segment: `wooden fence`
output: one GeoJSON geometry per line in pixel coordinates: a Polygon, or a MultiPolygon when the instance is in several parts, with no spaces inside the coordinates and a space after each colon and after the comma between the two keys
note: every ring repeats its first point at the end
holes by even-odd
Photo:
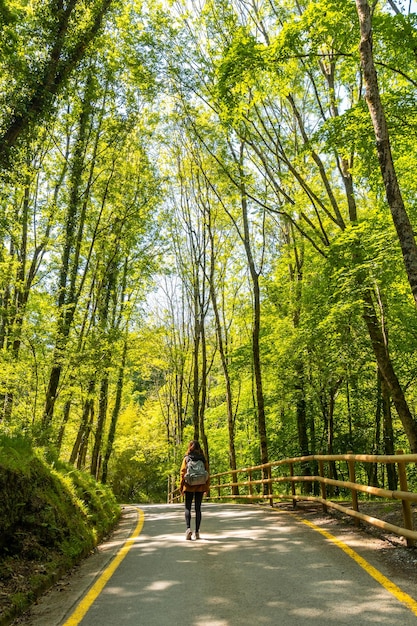
{"type": "MultiPolygon", "coordinates": [[[[251,467],[211,475],[210,491],[206,498],[210,501],[234,500],[239,502],[256,501],[268,501],[272,507],[276,500],[291,500],[295,509],[297,501],[312,501],[321,503],[325,512],[331,507],[354,518],[357,525],[361,521],[405,538],[408,546],[413,546],[417,538],[417,531],[413,530],[412,502],[417,502],[417,493],[409,491],[407,474],[415,476],[417,482],[417,454],[404,454],[400,451],[395,455],[371,455],[357,454],[315,455],[291,458],[251,467]],[[402,500],[403,527],[395,525],[360,512],[358,494],[367,494],[369,498],[375,496],[387,500],[402,500]],[[391,465],[395,470],[400,489],[393,490],[364,484],[369,475],[369,464],[376,466],[381,474],[381,465],[391,465]],[[345,495],[350,497],[350,505],[332,500],[337,492],[346,501],[345,495]],[[301,474],[295,472],[300,468],[301,474]]],[[[172,503],[182,500],[178,488],[169,493],[168,501],[172,503]]]]}

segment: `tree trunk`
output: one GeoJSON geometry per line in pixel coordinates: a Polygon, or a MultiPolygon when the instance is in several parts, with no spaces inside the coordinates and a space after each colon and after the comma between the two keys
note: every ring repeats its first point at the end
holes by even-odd
{"type": "MultiPolygon", "coordinates": [[[[211,248],[210,290],[211,299],[215,320],[216,333],[223,374],[225,382],[226,398],[226,405],[228,429],[229,457],[229,463],[230,469],[237,470],[236,460],[235,443],[235,421],[233,407],[233,402],[232,389],[227,358],[220,317],[214,280],[214,238],[210,230],[211,248]]],[[[237,485],[232,487],[232,491],[233,495],[239,495],[239,490],[237,485]]]]}
{"type": "Polygon", "coordinates": [[[210,464],[208,441],[205,430],[205,414],[207,399],[207,378],[208,374],[207,353],[207,349],[205,332],[205,328],[203,307],[203,303],[200,303],[201,309],[200,329],[201,337],[201,395],[199,411],[199,429],[202,446],[205,452],[207,463],[210,464]]]}
{"type": "MultiPolygon", "coordinates": [[[[298,249],[294,229],[290,224],[290,228],[284,230],[284,236],[287,244],[292,246],[293,252],[293,261],[289,265],[289,276],[293,294],[293,303],[292,318],[294,329],[299,329],[302,310],[303,257],[303,248],[298,249]]],[[[294,364],[294,369],[295,381],[294,385],[296,412],[296,417],[299,449],[301,456],[309,456],[309,444],[307,424],[305,386],[305,368],[303,359],[296,354],[294,364]]],[[[311,476],[311,470],[309,462],[303,462],[301,469],[302,475],[311,476]]],[[[303,493],[310,493],[312,489],[312,483],[307,481],[301,484],[303,493]]]]}
{"type": "MultiPolygon", "coordinates": [[[[98,414],[90,468],[90,473],[98,480],[101,464],[101,455],[104,431],[107,416],[109,381],[110,347],[106,345],[102,352],[102,376],[100,384],[98,414]]],[[[100,333],[106,343],[108,342],[110,309],[111,299],[116,287],[117,267],[115,258],[112,259],[107,268],[104,279],[105,283],[100,290],[99,295],[99,301],[100,333]]]]}
{"type": "MultiPolygon", "coordinates": [[[[294,388],[296,399],[296,413],[297,427],[299,451],[302,456],[309,456],[309,445],[307,425],[305,392],[304,375],[304,362],[297,356],[295,364],[295,375],[296,379],[294,388]]],[[[302,475],[309,476],[311,475],[311,471],[308,461],[302,464],[301,471],[302,475]]],[[[303,493],[310,493],[312,489],[312,483],[307,481],[301,484],[303,493]]]]}
{"type": "Polygon", "coordinates": [[[417,247],[412,226],[404,204],[395,169],[390,144],[388,128],[382,103],[380,97],[377,75],[373,57],[371,15],[368,0],[355,0],[360,24],[361,39],[359,48],[366,89],[366,98],[374,129],[378,157],[388,203],[401,247],[405,267],[412,293],[417,307],[417,247]]]}
{"type": "Polygon", "coordinates": [[[99,402],[97,422],[96,428],[90,468],[90,472],[98,481],[101,464],[101,452],[104,430],[107,415],[108,399],[109,378],[107,373],[105,373],[101,381],[99,395],[99,402]]]}
{"type": "Polygon", "coordinates": [[[412,453],[417,453],[417,425],[408,406],[403,390],[401,387],[393,367],[379,322],[375,310],[371,294],[368,289],[364,294],[364,309],[363,314],[379,369],[396,408],[398,414],[409,442],[410,448],[412,453]]]}
{"type": "MultiPolygon", "coordinates": [[[[242,181],[240,192],[241,192],[241,205],[244,230],[244,245],[252,284],[254,301],[253,306],[252,352],[255,383],[255,389],[257,409],[258,432],[260,447],[261,464],[268,464],[268,450],[266,420],[264,400],[260,349],[261,311],[260,294],[259,275],[256,269],[251,247],[248,214],[247,197],[244,185],[242,181]]],[[[264,472],[264,478],[268,477],[264,472]]],[[[243,174],[240,179],[243,181],[243,174]]]]}
{"type": "MultiPolygon", "coordinates": [[[[235,419],[233,407],[233,399],[232,388],[228,364],[228,358],[226,353],[227,339],[227,329],[224,328],[225,339],[223,336],[223,331],[219,309],[216,290],[215,279],[216,254],[215,245],[215,239],[212,228],[212,220],[209,208],[206,218],[210,243],[210,261],[209,284],[210,299],[212,304],[215,322],[215,328],[222,369],[225,383],[226,399],[226,406],[228,430],[229,464],[230,469],[237,470],[235,444],[235,419]]],[[[239,487],[235,484],[232,488],[232,494],[238,496],[239,492],[239,487]]]]}
{"type": "Polygon", "coordinates": [[[113,448],[117,424],[120,412],[123,390],[125,366],[127,353],[127,337],[125,337],[123,348],[122,358],[117,381],[115,402],[112,414],[109,430],[107,441],[107,444],[103,460],[102,473],[101,480],[103,484],[107,484],[108,465],[113,448]]]}
{"type": "MultiPolygon", "coordinates": [[[[394,433],[391,409],[391,400],[388,388],[383,378],[381,376],[382,407],[383,413],[383,428],[384,450],[384,454],[391,455],[395,454],[394,439],[394,433]]],[[[388,487],[391,490],[396,490],[398,487],[398,477],[395,464],[387,464],[386,467],[387,471],[388,487]]]]}
{"type": "Polygon", "coordinates": [[[91,409],[91,402],[93,402],[93,398],[95,387],[95,380],[93,379],[89,381],[86,395],[81,422],[79,426],[78,432],[72,450],[69,461],[69,462],[74,465],[79,455],[80,450],[82,447],[82,443],[85,438],[87,433],[91,409]]]}
{"type": "MultiPolygon", "coordinates": [[[[375,423],[375,434],[373,450],[373,454],[381,454],[380,446],[381,428],[383,406],[382,395],[382,378],[378,367],[377,370],[377,396],[376,400],[375,423]]],[[[373,463],[369,465],[369,484],[375,487],[379,487],[378,468],[378,463],[373,463]]]]}
{"type": "Polygon", "coordinates": [[[78,233],[76,238],[80,191],[84,164],[85,145],[88,138],[88,123],[91,111],[92,85],[92,76],[90,75],[86,85],[84,98],[79,120],[78,134],[72,164],[70,196],[65,226],[65,236],[59,277],[58,296],[58,304],[59,314],[57,326],[57,335],[52,367],[47,390],[42,425],[43,434],[48,438],[48,432],[52,421],[67,343],[75,311],[75,289],[70,278],[78,269],[78,265],[71,268],[71,257],[77,247],[77,242],[83,235],[82,229],[78,227],[78,233]],[[71,289],[67,288],[69,282],[71,289]]]}
{"type": "Polygon", "coordinates": [[[85,469],[86,465],[88,446],[94,422],[95,416],[95,412],[94,399],[90,398],[87,403],[87,422],[85,430],[84,430],[78,454],[77,465],[77,469],[85,469]]]}
{"type": "Polygon", "coordinates": [[[198,284],[193,286],[193,295],[194,335],[193,366],[193,410],[192,414],[194,430],[194,439],[198,441],[200,436],[199,408],[200,404],[200,371],[199,364],[200,342],[201,338],[200,327],[199,300],[198,284]]]}
{"type": "MultiPolygon", "coordinates": [[[[0,349],[4,346],[7,339],[7,349],[11,350],[13,361],[18,362],[22,338],[22,328],[25,317],[26,308],[30,291],[40,265],[40,261],[45,251],[50,231],[50,222],[48,221],[40,244],[35,247],[28,271],[28,251],[27,247],[31,186],[31,181],[28,176],[25,186],[21,215],[16,215],[16,224],[21,223],[21,241],[17,256],[19,264],[15,280],[15,287],[12,307],[11,286],[5,289],[6,299],[2,320],[0,334],[0,349]]],[[[0,396],[2,403],[4,402],[3,419],[8,422],[12,414],[14,398],[14,390],[12,385],[5,393],[0,396]]],[[[15,253],[13,243],[10,250],[11,258],[15,253]]]]}

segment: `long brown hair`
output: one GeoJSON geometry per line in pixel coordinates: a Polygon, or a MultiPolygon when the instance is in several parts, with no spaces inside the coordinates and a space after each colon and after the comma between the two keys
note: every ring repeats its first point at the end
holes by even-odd
{"type": "Polygon", "coordinates": [[[203,451],[198,440],[193,440],[189,442],[187,451],[187,455],[193,452],[199,453],[204,455],[203,451]]]}

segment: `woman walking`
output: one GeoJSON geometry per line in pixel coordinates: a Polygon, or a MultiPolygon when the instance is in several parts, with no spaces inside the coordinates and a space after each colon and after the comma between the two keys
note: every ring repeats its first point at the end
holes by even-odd
{"type": "Polygon", "coordinates": [[[181,466],[180,475],[180,489],[185,498],[185,503],[186,539],[190,541],[192,537],[191,522],[191,510],[193,499],[195,508],[195,532],[194,537],[197,541],[200,537],[199,533],[202,516],[201,511],[201,506],[204,493],[209,490],[209,482],[208,465],[198,440],[192,440],[189,444],[181,466]]]}

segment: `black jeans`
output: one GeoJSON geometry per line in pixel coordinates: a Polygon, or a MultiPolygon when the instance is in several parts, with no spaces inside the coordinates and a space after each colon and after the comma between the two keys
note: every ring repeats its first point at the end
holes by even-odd
{"type": "Polygon", "coordinates": [[[203,496],[203,492],[193,492],[185,491],[185,515],[186,527],[189,528],[191,527],[191,509],[193,498],[194,498],[195,509],[196,519],[196,525],[195,529],[197,533],[200,527],[201,521],[201,507],[203,496]]]}

